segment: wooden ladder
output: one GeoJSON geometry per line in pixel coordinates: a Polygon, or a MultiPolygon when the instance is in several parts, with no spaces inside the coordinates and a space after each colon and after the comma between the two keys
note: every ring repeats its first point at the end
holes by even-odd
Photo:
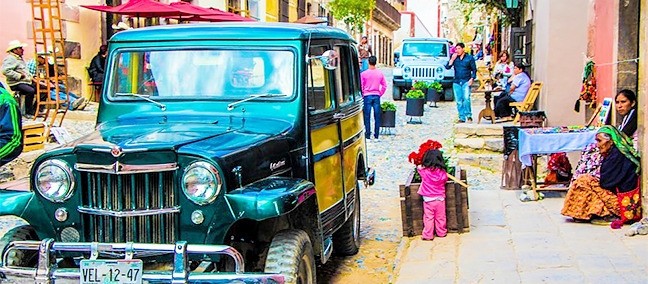
{"type": "Polygon", "coordinates": [[[33,19],[32,23],[32,27],[35,51],[38,53],[47,53],[46,62],[51,58],[55,59],[53,63],[54,66],[53,75],[47,67],[38,69],[36,78],[37,82],[36,87],[37,91],[36,100],[36,114],[34,120],[40,117],[46,122],[52,111],[50,125],[55,125],[58,115],[60,114],[60,120],[57,126],[61,127],[70,103],[69,96],[65,96],[65,99],[61,99],[60,93],[64,90],[68,93],[67,82],[67,61],[65,55],[65,39],[62,31],[63,27],[60,6],[62,1],[58,0],[31,0],[32,12],[33,19]],[[50,96],[50,88],[55,91],[56,95],[54,100],[50,96]]]}

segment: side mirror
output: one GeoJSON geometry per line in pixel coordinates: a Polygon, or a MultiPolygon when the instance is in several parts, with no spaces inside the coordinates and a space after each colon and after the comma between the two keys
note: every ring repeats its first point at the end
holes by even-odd
{"type": "Polygon", "coordinates": [[[328,70],[335,70],[339,65],[339,58],[338,53],[334,50],[326,50],[322,55],[313,57],[307,57],[308,61],[315,59],[319,59],[321,62],[324,68],[328,70]]]}

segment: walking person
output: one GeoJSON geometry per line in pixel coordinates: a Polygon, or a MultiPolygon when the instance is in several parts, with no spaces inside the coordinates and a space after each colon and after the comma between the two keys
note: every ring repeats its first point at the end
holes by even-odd
{"type": "Polygon", "coordinates": [[[18,105],[13,96],[0,85],[0,166],[3,166],[13,160],[21,154],[23,148],[22,129],[22,120],[18,105]]]}
{"type": "Polygon", "coordinates": [[[364,103],[364,110],[365,138],[369,140],[371,137],[371,111],[373,108],[374,116],[374,121],[375,125],[373,134],[375,139],[379,139],[379,131],[381,123],[381,108],[380,97],[386,92],[387,86],[385,77],[381,71],[376,68],[377,58],[371,55],[368,59],[368,64],[369,66],[367,70],[361,73],[361,84],[364,103]]]}
{"type": "Polygon", "coordinates": [[[371,45],[369,45],[368,41],[367,36],[362,36],[361,42],[358,46],[358,53],[360,61],[361,67],[360,71],[363,72],[369,68],[369,62],[368,60],[371,55],[372,57],[372,49],[371,45]]]}
{"type": "Polygon", "coordinates": [[[476,78],[476,72],[477,70],[474,58],[469,54],[465,53],[465,45],[462,43],[457,43],[455,47],[455,52],[446,66],[446,70],[454,67],[455,74],[453,84],[453,90],[457,107],[458,115],[458,122],[461,123],[467,122],[472,123],[471,94],[471,86],[476,78]]]}
{"type": "Polygon", "coordinates": [[[441,151],[437,149],[431,149],[424,154],[421,165],[418,168],[418,172],[421,177],[422,181],[417,194],[422,195],[424,202],[424,213],[423,218],[424,228],[422,234],[422,240],[433,240],[436,232],[436,237],[445,237],[447,234],[447,224],[445,204],[445,185],[448,179],[444,159],[441,151]]]}
{"type": "Polygon", "coordinates": [[[27,69],[26,63],[23,58],[24,47],[28,45],[17,40],[14,40],[9,43],[7,50],[8,56],[3,59],[2,66],[2,73],[7,78],[6,82],[11,90],[19,93],[25,96],[25,112],[27,117],[33,116],[35,113],[35,105],[34,96],[36,91],[33,83],[33,79],[27,69]]]}

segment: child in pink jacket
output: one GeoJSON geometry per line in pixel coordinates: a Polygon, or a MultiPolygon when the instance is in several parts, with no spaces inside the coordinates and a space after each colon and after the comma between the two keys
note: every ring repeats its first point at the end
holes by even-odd
{"type": "Polygon", "coordinates": [[[422,196],[424,200],[424,216],[423,214],[424,228],[422,234],[422,240],[430,240],[434,239],[434,232],[439,237],[445,237],[447,233],[446,221],[445,198],[445,185],[448,178],[442,153],[440,150],[429,150],[423,155],[422,163],[418,169],[418,173],[420,174],[422,181],[417,194],[422,196]]]}

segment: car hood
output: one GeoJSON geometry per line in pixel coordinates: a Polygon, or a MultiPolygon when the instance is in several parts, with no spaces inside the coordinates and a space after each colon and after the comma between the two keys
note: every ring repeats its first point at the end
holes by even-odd
{"type": "Polygon", "coordinates": [[[185,118],[181,120],[161,119],[135,119],[110,121],[100,124],[94,132],[67,145],[77,150],[87,150],[103,152],[115,149],[125,152],[135,152],[159,150],[172,150],[177,151],[185,146],[209,139],[211,151],[219,149],[239,148],[259,142],[269,137],[281,134],[291,129],[291,124],[285,121],[273,119],[246,118],[225,118],[203,117],[198,119],[189,119],[185,118]],[[228,121],[223,124],[219,121],[228,121]]]}

